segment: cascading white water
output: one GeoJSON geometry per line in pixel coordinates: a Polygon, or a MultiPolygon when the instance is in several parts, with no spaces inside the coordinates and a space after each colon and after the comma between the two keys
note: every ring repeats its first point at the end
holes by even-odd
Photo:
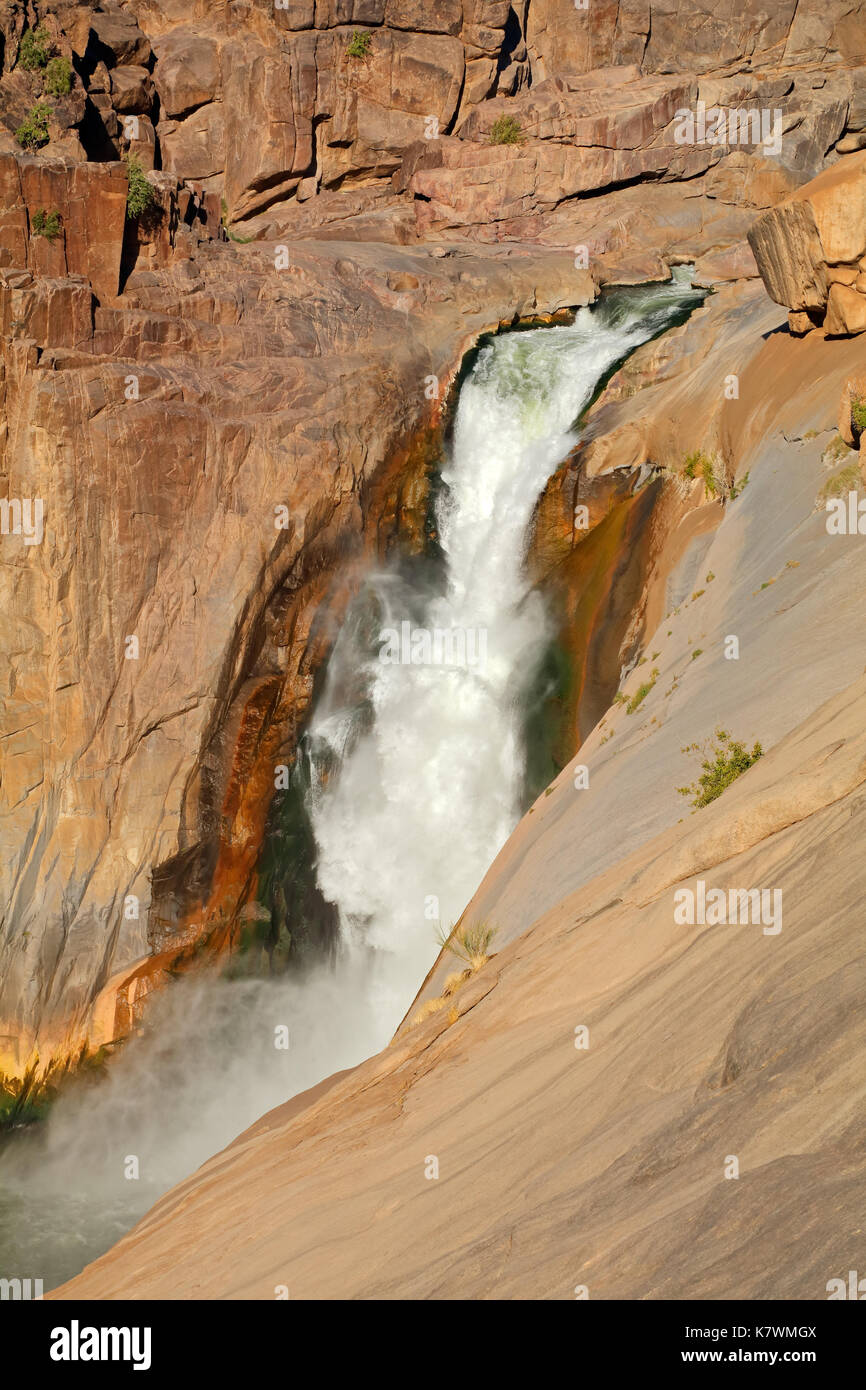
{"type": "Polygon", "coordinates": [[[543,483],[574,443],[573,423],[609,367],[699,300],[682,275],[670,284],[617,292],[577,314],[574,325],[503,335],[483,347],[462,389],[436,517],[444,569],[433,588],[396,570],[374,576],[344,625],[329,663],[326,686],[305,742],[313,778],[310,803],[322,893],[339,908],[340,938],[336,962],[320,964],[299,978],[182,980],[155,1002],[142,1036],[131,1038],[101,1084],[62,1098],[42,1134],[18,1137],[0,1158],[0,1277],[43,1277],[46,1291],[106,1249],[166,1189],[227,1143],[258,1116],[330,1074],[359,1061],[387,1042],[438,950],[429,899],[438,898],[438,920],[445,929],[459,916],[516,820],[523,765],[518,694],[547,638],[546,611],[522,571],[527,524],[543,483]],[[380,632],[408,622],[412,630],[486,635],[486,661],[447,665],[384,663],[380,632]],[[275,1033],[288,1028],[290,1050],[275,1048],[275,1033]],[[136,1157],[139,1177],[128,1179],[129,1157],[136,1157]]]}
{"type": "Polygon", "coordinates": [[[661,328],[692,296],[686,271],[668,284],[621,292],[577,313],[573,324],[502,335],[483,347],[461,391],[436,519],[445,565],[444,590],[429,597],[393,573],[372,577],[369,586],[383,631],[470,633],[486,641],[486,663],[383,662],[390,649],[354,623],[348,624],[330,662],[328,685],[310,731],[310,746],[340,771],[312,790],[311,817],[319,852],[318,877],[324,896],[339,907],[345,952],[366,954],[369,965],[368,990],[381,1041],[385,1042],[436,954],[436,927],[447,929],[457,920],[516,821],[524,767],[518,692],[548,640],[547,616],[539,594],[531,591],[523,564],[528,523],[545,482],[576,441],[574,423],[608,368],[661,328]],[[359,675],[366,698],[360,713],[342,694],[359,675]]]}

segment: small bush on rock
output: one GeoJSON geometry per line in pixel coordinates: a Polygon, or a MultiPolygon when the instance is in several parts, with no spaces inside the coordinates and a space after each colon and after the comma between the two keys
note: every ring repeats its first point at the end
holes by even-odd
{"type": "Polygon", "coordinates": [[[55,240],[60,233],[61,227],[61,218],[58,212],[48,212],[44,209],[38,209],[33,216],[31,226],[33,235],[44,237],[50,241],[55,240]]]}
{"type": "Polygon", "coordinates": [[[47,144],[50,138],[48,124],[52,109],[45,103],[37,103],[16,131],[15,138],[23,148],[33,150],[38,149],[47,144]]]}
{"type": "Polygon", "coordinates": [[[61,98],[69,94],[73,84],[73,67],[67,58],[60,56],[51,59],[48,63],[45,72],[45,91],[52,97],[61,98]]]}
{"type": "Polygon", "coordinates": [[[369,56],[372,40],[372,36],[369,32],[361,31],[354,32],[346,49],[346,57],[361,60],[365,59],[369,56]]]}
{"type": "Polygon", "coordinates": [[[714,748],[710,741],[688,745],[682,751],[686,753],[699,753],[702,757],[702,771],[696,784],[678,788],[679,794],[691,798],[693,807],[697,809],[709,804],[763,755],[762,745],[756,741],[750,754],[743,743],[731,739],[730,733],[718,728],[715,732],[716,744],[714,748]]]}
{"type": "Polygon", "coordinates": [[[46,29],[40,25],[35,28],[25,32],[22,36],[19,47],[18,62],[26,71],[38,71],[45,68],[48,62],[52,45],[50,37],[46,29]]]}
{"type": "Polygon", "coordinates": [[[128,155],[126,161],[129,183],[127,198],[127,215],[131,220],[139,217],[152,205],[154,198],[154,190],[147,178],[140,161],[136,155],[128,155]]]}
{"type": "Polygon", "coordinates": [[[523,143],[524,137],[519,121],[513,116],[502,115],[494,123],[490,132],[489,141],[490,145],[513,145],[523,143]]]}

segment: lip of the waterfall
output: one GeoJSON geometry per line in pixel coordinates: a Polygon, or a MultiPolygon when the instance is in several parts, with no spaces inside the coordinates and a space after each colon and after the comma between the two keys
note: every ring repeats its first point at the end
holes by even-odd
{"type": "MultiPolygon", "coordinates": [[[[442,439],[446,454],[452,447],[458,406],[465,383],[469,379],[482,352],[499,339],[519,334],[554,331],[558,327],[571,327],[579,314],[606,319],[615,327],[617,310],[620,306],[626,319],[630,308],[642,305],[644,312],[634,317],[646,319],[655,310],[659,322],[651,333],[641,337],[640,343],[649,342],[685,322],[713,291],[693,284],[694,268],[690,263],[672,267],[668,280],[626,285],[606,284],[591,304],[563,309],[551,320],[530,316],[482,334],[464,355],[442,408],[442,439]]],[[[631,354],[636,344],[629,344],[623,353],[599,378],[591,397],[581,410],[572,427],[582,425],[586,416],[611,379],[631,354]]]]}

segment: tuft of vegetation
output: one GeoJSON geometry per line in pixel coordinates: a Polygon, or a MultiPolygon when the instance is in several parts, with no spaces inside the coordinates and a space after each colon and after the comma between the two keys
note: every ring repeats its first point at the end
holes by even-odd
{"type": "Polygon", "coordinates": [[[59,212],[49,212],[41,208],[34,213],[31,224],[32,235],[44,237],[50,241],[54,240],[59,236],[61,229],[61,220],[59,212]]]}
{"type": "Polygon", "coordinates": [[[72,65],[66,57],[60,56],[53,58],[49,61],[45,70],[44,88],[51,97],[61,98],[69,94],[72,89],[73,81],[73,72],[72,65]]]}
{"type": "Polygon", "coordinates": [[[482,920],[476,923],[457,927],[451,934],[444,931],[439,933],[437,939],[440,946],[466,962],[472,972],[481,968],[489,958],[491,945],[499,929],[482,920]]]}
{"type": "Polygon", "coordinates": [[[828,467],[846,457],[852,452],[850,448],[841,435],[836,434],[826,447],[822,455],[822,462],[828,467]]]}
{"type": "Polygon", "coordinates": [[[738,482],[728,484],[725,479],[724,465],[717,456],[709,454],[702,450],[696,450],[685,456],[682,470],[683,476],[689,479],[701,478],[708,496],[712,498],[719,498],[723,503],[737,498],[743,492],[749,481],[748,473],[738,482]]]}
{"type": "Polygon", "coordinates": [[[127,218],[134,219],[140,217],[152,205],[154,198],[154,189],[148,180],[138,157],[133,154],[126,156],[126,163],[129,183],[127,198],[127,218]]]}
{"type": "Polygon", "coordinates": [[[689,479],[694,479],[697,475],[701,462],[704,457],[700,451],[694,451],[685,457],[683,468],[683,475],[689,479]]]}
{"type": "Polygon", "coordinates": [[[693,650],[691,656],[691,660],[693,661],[699,658],[703,653],[703,649],[697,648],[693,650]]]}
{"type": "Polygon", "coordinates": [[[745,489],[749,482],[750,474],[748,471],[738,483],[736,481],[731,484],[729,490],[729,496],[730,500],[735,500],[745,489]]]}
{"type": "Polygon", "coordinates": [[[225,198],[221,198],[221,225],[229,239],[236,243],[243,244],[247,244],[256,239],[252,236],[244,236],[239,234],[234,231],[228,217],[228,206],[225,198]]]}
{"type": "MultiPolygon", "coordinates": [[[[490,957],[490,948],[499,930],[483,920],[470,925],[459,926],[449,934],[445,929],[437,933],[437,942],[441,948],[447,950],[466,963],[465,968],[450,974],[446,979],[441,996],[427,1000],[409,1022],[411,1027],[419,1024],[434,1014],[440,1012],[465,981],[484,965],[490,957]]],[[[448,1024],[457,1022],[459,1015],[456,1005],[452,1003],[448,1015],[448,1024]]]]}
{"type": "Polygon", "coordinates": [[[372,39],[372,33],[365,31],[354,31],[345,51],[346,57],[359,60],[365,60],[370,54],[372,39]]]}
{"type": "Polygon", "coordinates": [[[509,115],[502,115],[496,119],[491,129],[489,137],[489,145],[517,145],[522,144],[525,138],[519,122],[516,117],[509,115]]]}
{"type": "Polygon", "coordinates": [[[444,1008],[447,1001],[445,997],[439,997],[427,1000],[413,1017],[411,1021],[411,1027],[425,1021],[428,1017],[444,1008]]]}
{"type": "Polygon", "coordinates": [[[461,971],[455,972],[449,975],[446,979],[443,989],[443,997],[448,998],[452,996],[467,979],[471,977],[472,972],[472,968],[466,968],[461,971]]]}
{"type": "Polygon", "coordinates": [[[642,683],[626,705],[626,713],[629,715],[633,714],[639,707],[643,701],[653,688],[658,678],[659,672],[655,667],[652,672],[650,681],[642,683]]]}
{"type": "Polygon", "coordinates": [[[19,47],[18,56],[18,64],[26,70],[33,72],[44,69],[48,63],[52,47],[52,42],[50,36],[45,28],[40,25],[34,29],[26,31],[22,36],[19,47]]]}
{"type": "Polygon", "coordinates": [[[862,478],[857,462],[851,462],[840,469],[825,481],[818,494],[818,501],[819,507],[824,508],[828,499],[846,496],[851,491],[859,491],[862,484],[862,478]]]}
{"type": "Polygon", "coordinates": [[[854,427],[858,433],[862,433],[866,428],[866,398],[854,398],[851,403],[851,420],[854,427]]]}
{"type": "Polygon", "coordinates": [[[23,148],[33,150],[41,148],[48,143],[50,138],[48,124],[51,114],[51,109],[46,103],[37,103],[31,110],[25,119],[15,132],[15,138],[23,148]]]}
{"type": "Polygon", "coordinates": [[[715,734],[715,747],[710,740],[685,746],[682,751],[688,754],[700,754],[702,770],[696,784],[677,788],[678,793],[690,798],[692,806],[697,809],[709,804],[763,755],[761,743],[756,741],[750,753],[742,742],[732,740],[730,735],[725,729],[716,729],[715,734]]]}

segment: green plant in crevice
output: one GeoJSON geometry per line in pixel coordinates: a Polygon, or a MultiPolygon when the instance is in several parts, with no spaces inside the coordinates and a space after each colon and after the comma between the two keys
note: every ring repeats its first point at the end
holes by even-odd
{"type": "Polygon", "coordinates": [[[725,729],[716,729],[714,747],[711,740],[688,745],[681,750],[687,754],[698,753],[701,758],[701,771],[696,784],[677,788],[678,794],[691,798],[692,807],[699,809],[711,803],[734,781],[751,767],[763,754],[762,744],[756,741],[750,753],[743,743],[732,739],[730,734],[725,729]]]}
{"type": "Polygon", "coordinates": [[[46,92],[52,97],[61,98],[69,94],[73,85],[73,71],[72,66],[68,59],[62,56],[58,56],[51,59],[46,66],[44,84],[46,92]]]}
{"type": "Polygon", "coordinates": [[[750,476],[750,472],[747,471],[739,482],[734,481],[729,487],[728,494],[730,500],[735,500],[743,493],[749,482],[750,476]]]}
{"type": "Polygon", "coordinates": [[[228,206],[225,198],[221,198],[221,225],[227,236],[231,241],[241,244],[248,244],[256,239],[252,236],[244,236],[239,234],[234,231],[228,217],[228,206]]]}
{"type": "Polygon", "coordinates": [[[52,47],[52,41],[48,32],[43,26],[39,25],[33,29],[29,29],[23,34],[19,45],[18,56],[18,64],[27,71],[34,72],[44,69],[48,63],[52,47]]]}
{"type": "Polygon", "coordinates": [[[372,35],[369,31],[354,31],[345,51],[347,59],[365,60],[370,54],[372,35]]]}
{"type": "Polygon", "coordinates": [[[641,684],[626,705],[626,712],[629,716],[636,711],[654,687],[659,676],[659,672],[657,668],[653,668],[650,680],[641,684]]]}
{"type": "Polygon", "coordinates": [[[851,406],[851,420],[854,427],[858,433],[862,433],[866,428],[866,398],[860,397],[852,399],[851,406]]]}
{"type": "Polygon", "coordinates": [[[61,220],[59,212],[49,212],[41,208],[34,212],[31,224],[32,235],[44,237],[50,241],[54,240],[59,236],[61,229],[61,220]]]}
{"type": "Polygon", "coordinates": [[[44,103],[37,103],[30,111],[25,119],[15,132],[15,138],[24,149],[35,150],[41,148],[49,142],[50,138],[48,124],[51,114],[51,107],[44,103]]]}
{"type": "Polygon", "coordinates": [[[150,208],[154,200],[154,190],[147,178],[144,170],[138,157],[133,154],[128,154],[125,161],[127,169],[129,183],[127,197],[127,218],[132,219],[138,218],[150,208]]]}
{"type": "Polygon", "coordinates": [[[501,115],[496,120],[491,129],[488,143],[492,145],[517,145],[522,144],[525,138],[519,122],[516,117],[509,115],[501,115]]]}

